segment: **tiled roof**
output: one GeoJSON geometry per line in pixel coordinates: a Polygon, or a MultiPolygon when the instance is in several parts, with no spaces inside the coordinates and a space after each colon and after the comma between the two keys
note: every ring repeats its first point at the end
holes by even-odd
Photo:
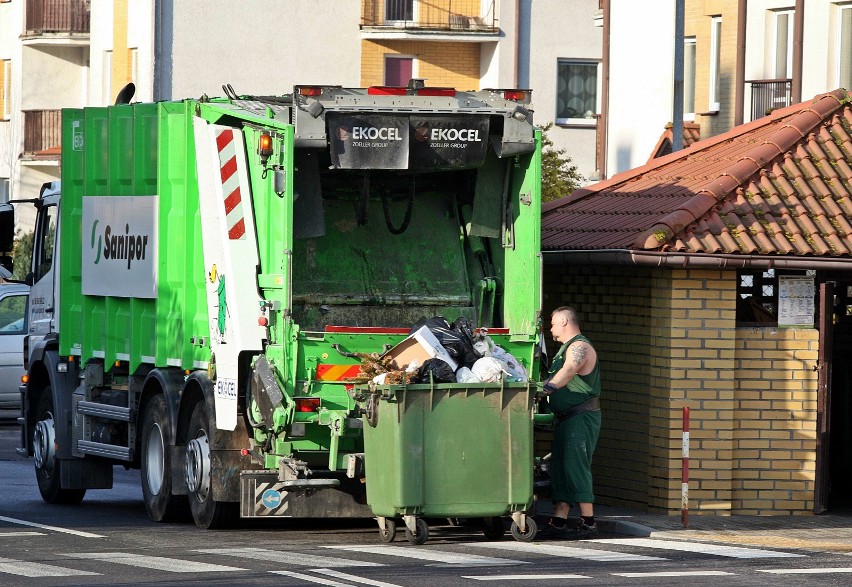
{"type": "MultiPolygon", "coordinates": [[[[655,159],[672,153],[673,130],[673,124],[669,123],[665,125],[665,130],[656,144],[648,161],[649,164],[655,159]]],[[[700,125],[693,122],[683,122],[682,139],[682,148],[686,148],[700,140],[700,125]]]]}
{"type": "Polygon", "coordinates": [[[687,253],[852,257],[852,101],[852,94],[845,90],[836,90],[809,101],[774,111],[771,115],[743,125],[637,168],[543,205],[542,242],[544,250],[561,251],[597,250],[601,249],[687,253]]]}

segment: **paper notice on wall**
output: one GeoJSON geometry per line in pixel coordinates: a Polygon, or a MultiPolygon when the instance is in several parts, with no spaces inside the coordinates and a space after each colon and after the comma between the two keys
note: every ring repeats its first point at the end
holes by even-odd
{"type": "Polygon", "coordinates": [[[779,276],[779,306],[778,323],[779,327],[812,327],[814,323],[815,303],[815,286],[813,277],[791,276],[779,276]]]}

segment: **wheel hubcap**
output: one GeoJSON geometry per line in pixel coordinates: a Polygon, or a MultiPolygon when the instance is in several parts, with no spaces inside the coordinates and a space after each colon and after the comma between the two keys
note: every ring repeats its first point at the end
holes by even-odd
{"type": "Polygon", "coordinates": [[[206,434],[202,433],[194,439],[189,442],[187,446],[186,463],[186,478],[188,489],[198,497],[202,501],[206,499],[210,488],[210,463],[209,442],[206,434]]]}
{"type": "Polygon", "coordinates": [[[33,441],[34,459],[36,467],[49,475],[53,471],[55,463],[55,442],[54,421],[52,415],[48,413],[36,426],[33,441]]]}
{"type": "Polygon", "coordinates": [[[154,495],[159,494],[162,487],[165,473],[165,467],[164,454],[165,450],[162,430],[157,423],[152,428],[147,440],[145,457],[146,459],[146,477],[149,488],[154,495]]]}

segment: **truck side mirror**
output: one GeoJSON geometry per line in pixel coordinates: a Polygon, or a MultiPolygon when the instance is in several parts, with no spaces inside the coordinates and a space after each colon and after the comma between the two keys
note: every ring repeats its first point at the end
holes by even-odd
{"type": "Polygon", "coordinates": [[[11,252],[13,248],[15,223],[14,208],[10,203],[0,204],[0,252],[11,252]]]}

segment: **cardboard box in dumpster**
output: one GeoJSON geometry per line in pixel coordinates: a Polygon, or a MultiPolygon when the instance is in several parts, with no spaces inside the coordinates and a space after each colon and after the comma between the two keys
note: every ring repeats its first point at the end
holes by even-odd
{"type": "Polygon", "coordinates": [[[382,356],[390,356],[400,369],[405,369],[412,361],[416,361],[419,368],[427,359],[438,358],[448,363],[454,371],[458,369],[458,364],[448,353],[435,336],[427,327],[423,326],[387,352],[382,356]]]}

